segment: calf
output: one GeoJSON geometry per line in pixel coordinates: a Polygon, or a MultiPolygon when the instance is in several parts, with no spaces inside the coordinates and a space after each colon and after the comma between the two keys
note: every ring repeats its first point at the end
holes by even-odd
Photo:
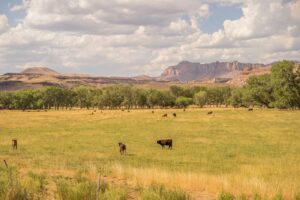
{"type": "Polygon", "coordinates": [[[118,143],[119,147],[119,150],[121,155],[125,154],[126,152],[126,145],[120,142],[118,143]]]}
{"type": "Polygon", "coordinates": [[[12,147],[13,149],[17,149],[17,139],[12,139],[12,147]]]}
{"type": "Polygon", "coordinates": [[[177,116],[176,113],[173,113],[173,116],[176,117],[177,116]]]}
{"type": "Polygon", "coordinates": [[[172,149],[172,139],[161,139],[163,140],[159,140],[158,139],[157,144],[160,144],[162,148],[163,150],[165,145],[169,147],[169,149],[172,149]]]}
{"type": "Polygon", "coordinates": [[[213,111],[210,111],[206,114],[210,115],[213,114],[213,111]]]}
{"type": "Polygon", "coordinates": [[[167,113],[165,114],[163,114],[162,117],[167,117],[167,113]]]}

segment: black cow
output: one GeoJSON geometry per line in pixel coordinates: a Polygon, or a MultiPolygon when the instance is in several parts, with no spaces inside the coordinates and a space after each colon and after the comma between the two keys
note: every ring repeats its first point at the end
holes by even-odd
{"type": "Polygon", "coordinates": [[[248,111],[253,111],[253,108],[248,108],[248,111]]]}
{"type": "Polygon", "coordinates": [[[213,111],[210,111],[206,114],[210,115],[213,114],[213,111]]]}
{"type": "Polygon", "coordinates": [[[177,116],[176,113],[173,113],[173,116],[176,117],[177,116]]]}
{"type": "Polygon", "coordinates": [[[158,139],[157,144],[160,144],[163,150],[164,146],[168,146],[170,150],[171,148],[172,150],[172,139],[161,139],[163,140],[159,140],[158,139]]]}
{"type": "Polygon", "coordinates": [[[12,147],[13,149],[17,149],[17,139],[12,139],[12,147]]]}
{"type": "Polygon", "coordinates": [[[121,155],[124,155],[122,154],[126,153],[126,145],[120,142],[118,144],[119,146],[119,150],[121,155]]]}

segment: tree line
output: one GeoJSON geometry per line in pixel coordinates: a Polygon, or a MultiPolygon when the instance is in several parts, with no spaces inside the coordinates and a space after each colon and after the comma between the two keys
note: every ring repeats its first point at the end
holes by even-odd
{"type": "Polygon", "coordinates": [[[145,89],[130,85],[115,85],[102,88],[94,88],[83,86],[75,88],[49,87],[33,90],[24,90],[12,92],[0,91],[0,109],[18,109],[22,110],[35,109],[71,109],[75,107],[84,108],[114,109],[151,108],[166,108],[171,107],[184,108],[190,105],[196,105],[200,107],[207,106],[224,106],[245,107],[258,106],[272,108],[300,108],[300,70],[293,62],[287,61],[284,61],[273,64],[271,74],[267,74],[256,76],[251,76],[242,88],[232,88],[228,86],[216,87],[192,86],[194,87],[182,87],[175,85],[163,90],[155,89],[145,89]]]}

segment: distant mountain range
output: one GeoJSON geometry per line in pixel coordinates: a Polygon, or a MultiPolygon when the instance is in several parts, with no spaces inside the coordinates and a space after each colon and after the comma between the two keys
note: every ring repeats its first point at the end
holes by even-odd
{"type": "Polygon", "coordinates": [[[270,73],[271,64],[267,65],[256,63],[241,63],[236,61],[230,62],[216,62],[205,64],[195,63],[187,61],[182,61],[176,65],[168,67],[164,70],[160,76],[156,77],[152,77],[144,75],[133,77],[98,77],[86,75],[74,74],[61,74],[53,70],[46,67],[38,67],[28,68],[19,73],[7,73],[3,75],[0,75],[0,90],[13,90],[35,88],[39,88],[45,86],[51,86],[74,87],[82,85],[96,87],[100,87],[106,85],[122,83],[129,84],[138,84],[163,85],[177,83],[191,83],[214,84],[226,84],[238,86],[243,85],[249,76],[270,73]]]}
{"type": "Polygon", "coordinates": [[[165,69],[161,76],[162,79],[164,80],[195,81],[193,80],[203,81],[208,80],[216,78],[232,78],[236,75],[244,71],[251,71],[252,69],[265,67],[266,65],[262,64],[254,63],[256,64],[250,63],[241,63],[236,61],[232,62],[215,62],[206,64],[194,63],[187,61],[183,61],[178,64],[174,66],[171,66],[165,69]]]}

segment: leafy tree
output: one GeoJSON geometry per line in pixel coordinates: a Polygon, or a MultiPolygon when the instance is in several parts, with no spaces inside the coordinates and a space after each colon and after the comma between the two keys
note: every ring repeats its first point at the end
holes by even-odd
{"type": "Polygon", "coordinates": [[[206,105],[208,98],[207,100],[208,95],[207,97],[207,92],[205,91],[199,91],[199,92],[195,94],[193,99],[195,104],[201,107],[204,107],[202,106],[206,105]]]}
{"type": "Polygon", "coordinates": [[[193,99],[188,97],[181,96],[177,98],[175,103],[176,105],[177,106],[182,108],[186,108],[187,106],[192,104],[193,103],[193,99]]]}
{"type": "Polygon", "coordinates": [[[268,73],[263,75],[255,76],[248,77],[250,78],[246,81],[246,85],[244,87],[244,95],[243,99],[244,105],[248,106],[253,105],[257,105],[261,106],[270,107],[270,104],[273,100],[272,94],[273,90],[273,87],[271,83],[271,77],[268,73]]]}
{"type": "Polygon", "coordinates": [[[133,105],[134,103],[135,107],[139,107],[142,108],[146,106],[147,106],[147,96],[146,92],[142,89],[135,89],[133,92],[133,105]]]}
{"type": "Polygon", "coordinates": [[[243,106],[243,90],[242,88],[238,88],[231,91],[231,96],[229,100],[230,104],[234,107],[239,107],[243,106]]]}
{"type": "Polygon", "coordinates": [[[298,89],[299,85],[297,83],[297,73],[294,74],[295,65],[293,62],[289,61],[283,61],[281,62],[276,63],[272,66],[271,73],[271,83],[273,87],[273,96],[275,100],[272,103],[275,107],[280,108],[290,108],[297,107],[299,104],[299,100],[298,89]]]}
{"type": "Polygon", "coordinates": [[[184,96],[184,94],[185,92],[183,88],[175,85],[169,87],[171,88],[169,89],[173,96],[174,95],[176,98],[180,96],[184,96]]]}

